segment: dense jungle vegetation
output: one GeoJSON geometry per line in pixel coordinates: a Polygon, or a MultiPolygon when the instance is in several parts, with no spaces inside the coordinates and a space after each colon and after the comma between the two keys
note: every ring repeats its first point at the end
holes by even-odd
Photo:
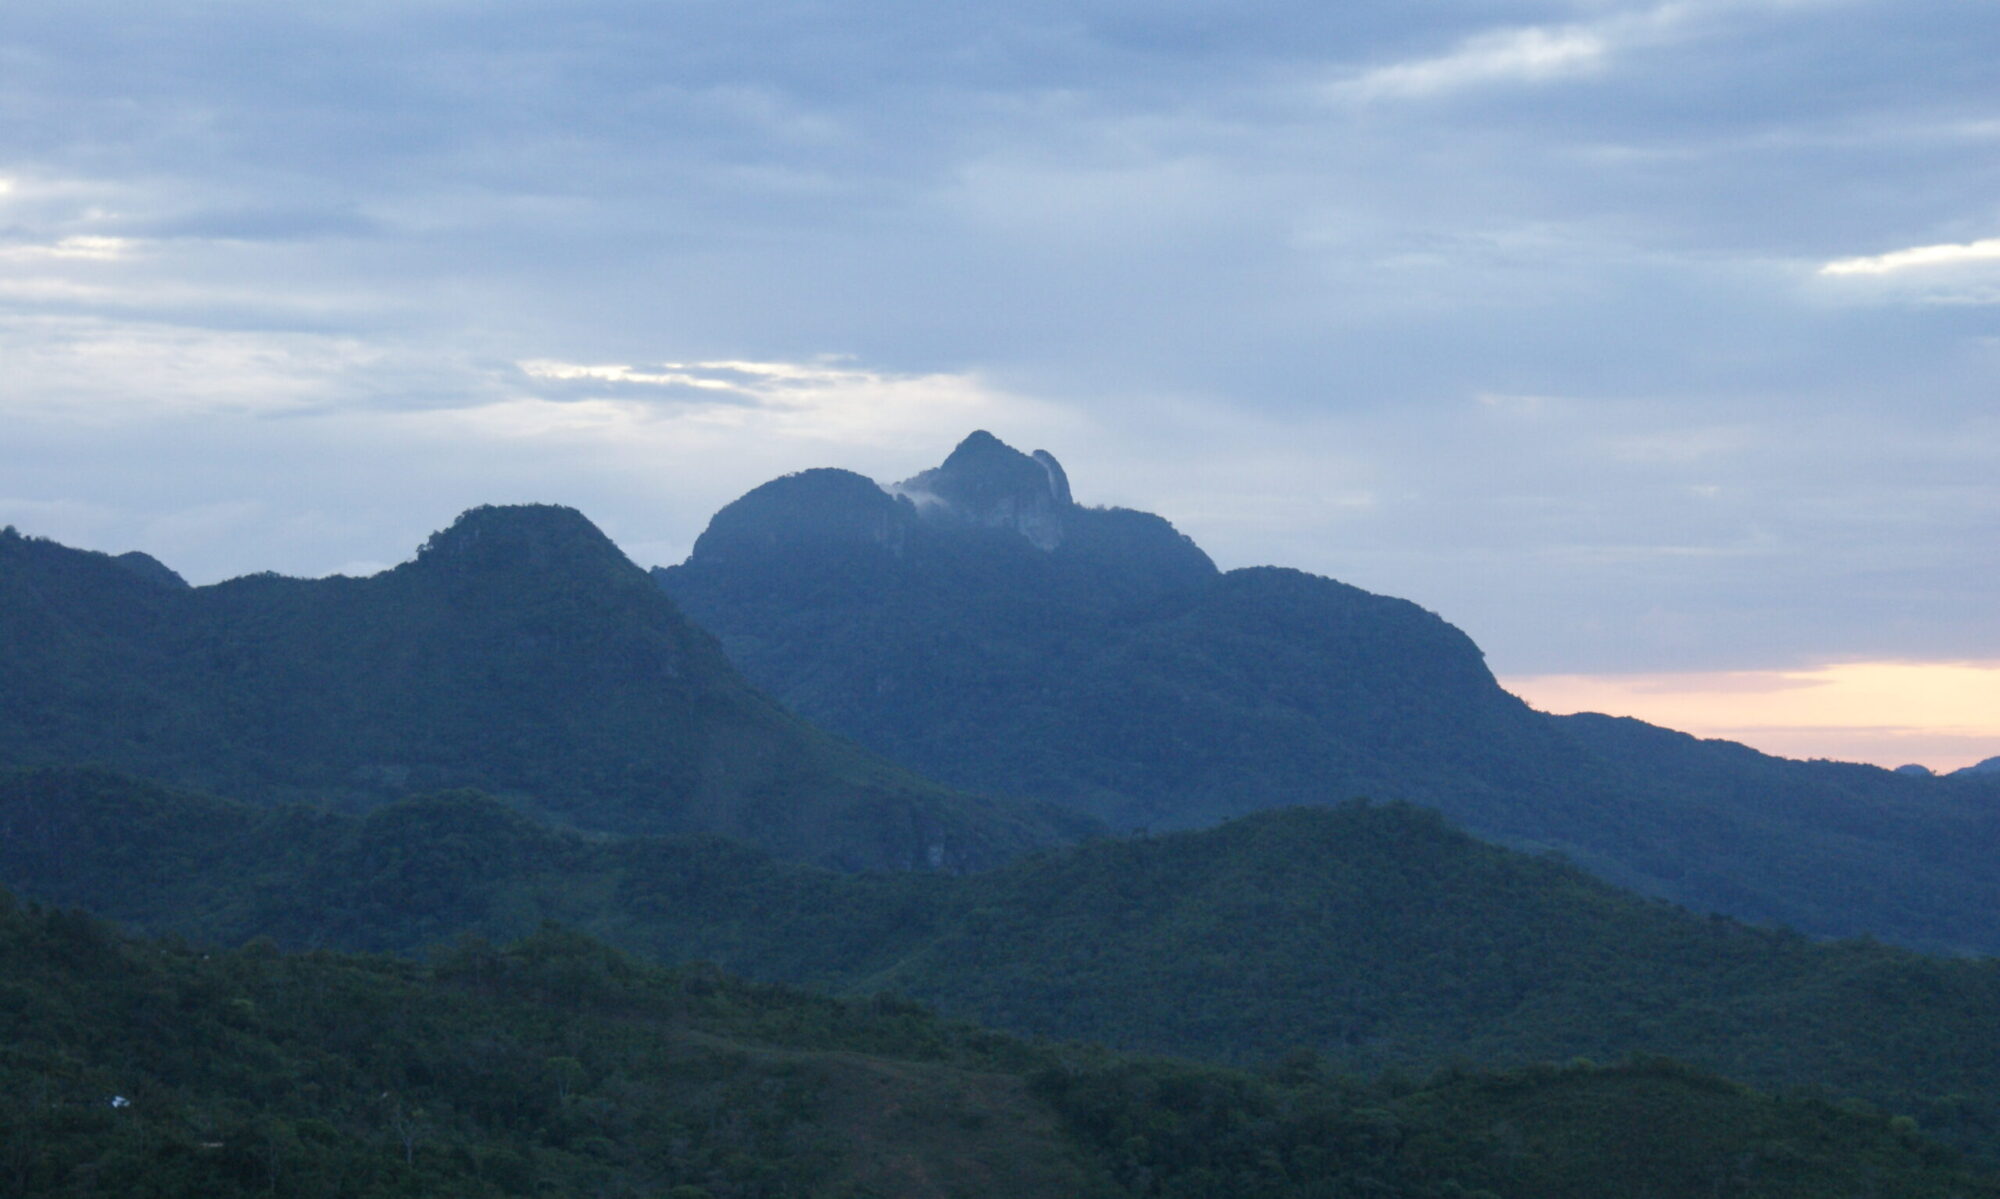
{"type": "Polygon", "coordinates": [[[600,1195],[689,1199],[989,1195],[1075,1199],[1349,1196],[1561,1198],[1566,1196],[1973,1197],[2000,1193],[1902,1120],[1806,1098],[1770,1099],[1666,1061],[1355,1081],[1298,1057],[1260,1075],[1020,1041],[941,1021],[903,999],[844,1002],[732,980],[707,968],[652,968],[553,926],[503,949],[469,938],[420,962],[322,953],[283,955],[262,940],[228,952],[131,939],[80,913],[23,906],[0,891],[0,1186],[16,1196],[321,1197],[600,1195]]]}
{"type": "Polygon", "coordinates": [[[1498,1065],[1665,1054],[1764,1088],[1811,1087],[1830,1097],[1858,1096],[2000,1161],[2000,962],[1938,959],[1871,942],[1822,943],[1633,897],[1558,861],[1482,844],[1418,808],[1358,804],[1267,812],[1212,830],[1097,843],[970,876],[907,872],[857,875],[790,865],[745,847],[709,838],[600,839],[549,831],[493,800],[464,791],[400,803],[358,818],[294,808],[270,810],[188,795],[100,772],[45,770],[0,779],[0,877],[39,900],[84,906],[151,931],[224,946],[265,934],[286,947],[419,953],[469,932],[500,941],[556,919],[659,961],[711,961],[737,974],[861,996],[884,988],[919,998],[949,1015],[1016,1032],[1255,1065],[1307,1048],[1339,1070],[1434,1069],[1455,1061],[1498,1065]]]}

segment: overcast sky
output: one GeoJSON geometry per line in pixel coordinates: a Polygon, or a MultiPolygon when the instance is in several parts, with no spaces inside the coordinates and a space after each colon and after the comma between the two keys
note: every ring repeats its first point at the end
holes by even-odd
{"type": "Polygon", "coordinates": [[[148,550],[199,583],[262,568],[307,575],[379,569],[472,503],[547,500],[579,506],[644,565],[679,560],[715,508],[778,472],[838,464],[890,481],[932,465],[975,426],[1063,459],[1079,499],[1161,512],[1229,567],[1274,561],[1417,600],[1468,630],[1504,676],[1806,671],[1832,663],[2000,661],[2000,6],[1980,0],[1438,0],[639,2],[12,0],[0,8],[0,521],[88,548],[148,550]]]}

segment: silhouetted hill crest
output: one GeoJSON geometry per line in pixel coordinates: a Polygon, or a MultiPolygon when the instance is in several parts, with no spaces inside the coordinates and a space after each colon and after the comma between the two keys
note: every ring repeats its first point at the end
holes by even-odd
{"type": "Polygon", "coordinates": [[[913,506],[886,493],[873,481],[851,471],[833,468],[818,468],[786,475],[759,486],[717,512],[696,542],[692,553],[710,558],[775,551],[790,553],[850,544],[879,546],[899,552],[915,519],[913,506]]]}
{"type": "Polygon", "coordinates": [[[114,560],[139,576],[148,580],[173,589],[184,589],[189,586],[184,578],[152,556],[139,551],[131,551],[114,556],[114,560]]]}
{"type": "Polygon", "coordinates": [[[455,569],[463,571],[522,570],[577,573],[628,572],[638,570],[595,525],[575,509],[552,504],[484,505],[464,511],[451,525],[429,537],[410,566],[455,569]]]}
{"type": "Polygon", "coordinates": [[[851,868],[974,868],[1092,828],[1048,807],[955,794],[809,727],[743,681],[716,644],[580,513],[555,505],[475,508],[429,539],[413,561],[369,578],[302,579],[258,574],[198,588],[169,589],[111,557],[17,536],[0,540],[0,767],[98,762],[257,802],[298,798],[360,810],[418,791],[475,786],[563,823],[596,830],[712,833],[741,837],[788,856],[851,868]]]}

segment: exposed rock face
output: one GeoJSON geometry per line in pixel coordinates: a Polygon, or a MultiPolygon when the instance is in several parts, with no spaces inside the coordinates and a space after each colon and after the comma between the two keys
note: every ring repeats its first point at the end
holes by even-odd
{"type": "Polygon", "coordinates": [[[1053,456],[1043,449],[1024,455],[982,429],[966,437],[941,465],[895,485],[890,491],[909,500],[923,519],[938,523],[1012,529],[1039,549],[1051,551],[1064,541],[1072,502],[1066,475],[1053,456]]]}

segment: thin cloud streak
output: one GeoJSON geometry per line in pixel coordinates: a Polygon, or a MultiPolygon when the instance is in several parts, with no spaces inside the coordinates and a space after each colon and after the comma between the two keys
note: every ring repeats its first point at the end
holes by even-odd
{"type": "Polygon", "coordinates": [[[1961,244],[1941,244],[1909,248],[1878,255],[1840,259],[1826,263],[1818,272],[1823,275],[1881,275],[1916,269],[1959,265],[1978,262],[2000,261],[2000,237],[1961,244]]]}
{"type": "Polygon", "coordinates": [[[1511,82],[1538,83],[1601,69],[1612,46],[1605,37],[1585,26],[1534,27],[1493,31],[1476,35],[1445,55],[1374,68],[1329,89],[1334,96],[1365,101],[1387,98],[1421,98],[1483,85],[1511,82]]]}
{"type": "Polygon", "coordinates": [[[131,253],[136,243],[130,239],[102,236],[77,235],[62,238],[52,243],[0,245],[0,260],[29,261],[40,259],[76,259],[94,261],[108,261],[124,257],[131,253]]]}

